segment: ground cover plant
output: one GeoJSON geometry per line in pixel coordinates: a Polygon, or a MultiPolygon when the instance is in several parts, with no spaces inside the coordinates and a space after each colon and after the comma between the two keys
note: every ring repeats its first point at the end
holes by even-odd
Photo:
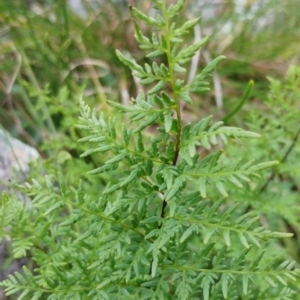
{"type": "MultiPolygon", "coordinates": [[[[66,2],[58,0],[30,0],[26,1],[1,1],[0,6],[0,48],[2,64],[0,70],[0,112],[1,124],[14,134],[34,147],[38,148],[58,131],[68,135],[60,126],[60,113],[48,112],[48,103],[40,103],[47,84],[53,105],[58,98],[62,87],[67,88],[72,99],[77,97],[83,85],[87,88],[83,91],[92,106],[105,106],[106,99],[120,99],[118,92],[122,94],[122,101],[126,101],[126,95],[134,90],[134,83],[130,75],[116,57],[114,49],[125,49],[139,59],[143,57],[133,39],[132,26],[127,0],[71,0],[66,2]],[[33,95],[29,92],[26,83],[40,92],[33,95]],[[76,10],[72,6],[75,2],[84,5],[76,10]]],[[[184,19],[202,15],[202,21],[188,34],[187,39],[197,39],[198,31],[204,36],[208,34],[212,35],[210,42],[193,65],[204,65],[207,60],[207,55],[213,57],[224,53],[228,58],[218,68],[219,77],[222,82],[224,111],[228,113],[239,97],[251,78],[257,82],[252,94],[262,100],[266,96],[267,88],[266,75],[283,76],[287,65],[299,63],[298,41],[300,1],[294,0],[272,1],[274,0],[257,1],[220,0],[212,1],[187,1],[179,17],[184,19]]],[[[201,97],[201,101],[195,101],[195,107],[201,112],[216,115],[217,111],[213,98],[218,89],[214,88],[211,92],[201,97]]],[[[151,9],[150,0],[131,0],[140,10],[147,12],[151,9]]]]}
{"type": "MultiPolygon", "coordinates": [[[[264,202],[266,176],[265,169],[273,168],[271,172],[285,175],[286,170],[277,171],[279,161],[285,161],[290,152],[289,141],[296,150],[298,113],[294,109],[299,83],[299,69],[291,69],[285,84],[272,80],[269,105],[277,110],[281,118],[274,124],[280,131],[275,131],[271,116],[266,115],[261,119],[255,111],[248,119],[248,127],[275,136],[284,132],[284,140],[257,156],[258,143],[267,143],[267,138],[251,131],[229,126],[208,116],[191,125],[182,118],[181,103],[193,106],[193,94],[208,91],[211,74],[224,57],[217,57],[201,70],[189,84],[184,79],[185,67],[197,51],[209,41],[207,37],[192,45],[185,45],[184,37],[200,20],[196,19],[175,25],[173,21],[182,8],[184,1],[168,6],[165,1],[153,1],[156,17],[150,17],[131,7],[136,40],[146,53],[147,63],[140,65],[119,51],[116,54],[145,88],[127,106],[109,100],[115,112],[123,113],[113,118],[110,113],[93,111],[84,101],[80,101],[81,117],[74,135],[81,136],[80,146],[72,146],[83,152],[81,162],[62,157],[62,165],[49,166],[44,180],[40,177],[18,188],[33,199],[24,206],[13,196],[1,196],[1,237],[12,238],[15,258],[31,253],[32,265],[24,268],[24,273],[13,276],[2,283],[8,294],[21,293],[19,299],[229,299],[294,299],[298,273],[288,251],[275,251],[274,246],[286,242],[292,235],[281,230],[291,231],[289,227],[271,223],[272,231],[268,229],[269,222],[262,222],[257,214],[272,212],[273,202],[264,202]],[[141,24],[152,27],[153,35],[143,35],[141,24]],[[287,136],[287,122],[284,117],[293,121],[293,128],[287,136]],[[287,146],[281,154],[271,156],[283,143],[287,146]],[[261,200],[257,199],[256,188],[261,188],[261,200]],[[258,200],[264,204],[264,211],[259,210],[258,200]],[[282,96],[281,107],[276,103],[282,96]],[[91,167],[88,177],[84,174],[91,167]],[[290,112],[283,117],[282,111],[290,112]]],[[[295,213],[286,211],[283,216],[295,227],[299,224],[295,213]]],[[[287,180],[280,180],[286,193],[292,188],[287,180]]],[[[60,97],[62,105],[67,96],[63,92],[60,97]]],[[[290,155],[292,165],[296,156],[290,155]]],[[[290,199],[295,207],[297,199],[290,199]]],[[[278,200],[282,195],[276,189],[278,200]]],[[[281,212],[280,207],[274,212],[281,212]]]]}

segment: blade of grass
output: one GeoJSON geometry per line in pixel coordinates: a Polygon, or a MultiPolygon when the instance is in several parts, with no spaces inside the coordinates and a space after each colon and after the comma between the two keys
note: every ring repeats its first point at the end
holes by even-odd
{"type": "Polygon", "coordinates": [[[246,102],[250,97],[253,89],[254,83],[254,81],[252,80],[250,80],[242,97],[239,101],[235,108],[221,120],[225,123],[229,123],[228,122],[234,115],[236,115],[246,102]]]}

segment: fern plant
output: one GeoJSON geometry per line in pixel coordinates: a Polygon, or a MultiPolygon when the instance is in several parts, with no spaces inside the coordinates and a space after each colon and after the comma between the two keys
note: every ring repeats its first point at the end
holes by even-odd
{"type": "MultiPolygon", "coordinates": [[[[299,181],[300,170],[298,165],[300,146],[299,140],[300,134],[299,112],[300,80],[300,68],[291,66],[289,69],[285,78],[281,80],[269,78],[270,84],[270,91],[267,98],[258,106],[252,106],[250,110],[244,112],[243,122],[253,131],[260,131],[261,135],[261,139],[249,140],[246,144],[238,141],[238,146],[243,154],[243,158],[247,160],[254,158],[259,161],[269,158],[278,160],[281,163],[275,168],[269,169],[263,180],[255,182],[256,184],[234,193],[233,198],[238,201],[242,193],[249,195],[242,200],[244,206],[254,210],[263,217],[265,222],[271,230],[289,230],[295,233],[294,239],[286,239],[282,241],[285,246],[281,248],[286,254],[299,263],[299,254],[298,256],[300,223],[299,214],[299,181]]],[[[228,153],[234,151],[236,145],[229,144],[227,148],[228,153]]],[[[268,252],[272,251],[271,246],[268,252]]]]}
{"type": "Polygon", "coordinates": [[[106,118],[104,114],[91,109],[82,101],[79,129],[88,133],[80,142],[89,143],[89,149],[83,153],[82,157],[99,155],[105,158],[105,163],[90,171],[90,175],[100,179],[103,174],[109,174],[110,182],[104,188],[94,180],[90,186],[84,176],[77,186],[70,185],[65,176],[59,173],[57,177],[45,176],[44,180],[35,180],[19,188],[33,200],[25,206],[13,196],[2,195],[0,220],[1,224],[0,237],[12,238],[15,258],[30,254],[34,263],[30,268],[24,267],[24,274],[17,273],[1,283],[8,295],[19,292],[19,299],[108,299],[292,299],[295,295],[291,281],[295,281],[300,272],[294,268],[294,263],[279,257],[271,257],[263,250],[268,240],[291,237],[289,233],[271,232],[259,224],[258,217],[251,212],[242,213],[237,202],[230,200],[229,189],[233,194],[232,186],[241,187],[248,184],[252,178],[258,182],[261,170],[277,165],[277,160],[255,164],[253,160],[243,162],[235,157],[223,159],[223,148],[230,138],[243,139],[260,138],[257,133],[234,127],[223,126],[222,121],[211,124],[212,118],[208,117],[195,124],[184,123],[181,110],[181,101],[193,105],[192,94],[207,91],[211,73],[224,56],[219,56],[210,63],[188,84],[184,80],[185,65],[201,47],[208,43],[208,37],[190,46],[184,44],[183,36],[199,22],[199,18],[177,26],[173,20],[184,5],[184,0],[168,6],[165,0],[153,0],[153,6],[158,12],[156,17],[148,17],[135,8],[131,8],[135,30],[135,36],[140,48],[147,51],[146,57],[154,61],[141,66],[118,51],[117,56],[145,86],[150,85],[146,93],[140,91],[128,106],[109,101],[110,105],[128,117],[121,128],[115,118],[106,118]],[[140,21],[154,29],[151,37],[145,36],[140,28],[140,21]],[[210,154],[201,154],[205,148],[210,154]]]}

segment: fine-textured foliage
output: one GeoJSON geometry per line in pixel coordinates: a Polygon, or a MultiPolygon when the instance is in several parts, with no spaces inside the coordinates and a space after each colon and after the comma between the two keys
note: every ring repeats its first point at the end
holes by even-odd
{"type": "MultiPolygon", "coordinates": [[[[259,224],[259,216],[250,210],[243,212],[237,202],[230,199],[237,189],[245,189],[251,196],[250,181],[261,182],[260,171],[278,165],[278,160],[255,163],[253,157],[224,155],[226,144],[233,140],[259,139],[260,134],[234,127],[224,126],[222,122],[213,122],[211,117],[204,118],[195,124],[185,124],[182,117],[181,102],[193,103],[191,94],[208,91],[211,73],[224,56],[213,59],[188,85],[184,80],[185,64],[190,61],[194,54],[208,42],[208,37],[190,46],[184,45],[183,36],[198,23],[199,19],[191,20],[178,27],[173,20],[184,5],[184,0],[168,6],[165,0],[153,0],[153,7],[158,10],[156,17],[150,17],[131,7],[137,42],[153,62],[141,66],[118,51],[117,55],[122,62],[130,68],[134,76],[140,78],[143,85],[150,85],[147,92],[139,92],[128,106],[109,101],[110,105],[117,111],[125,114],[124,123],[121,129],[116,118],[108,118],[103,114],[91,109],[81,100],[80,124],[76,127],[87,135],[79,141],[90,145],[81,157],[99,156],[104,158],[104,163],[90,170],[89,174],[100,181],[106,173],[110,182],[104,186],[93,179],[93,186],[83,177],[76,186],[70,184],[64,175],[45,176],[44,180],[34,180],[19,188],[33,200],[25,206],[18,201],[15,196],[2,195],[0,217],[0,237],[12,238],[15,257],[23,257],[29,252],[35,263],[34,271],[24,267],[23,274],[17,273],[1,283],[8,295],[20,292],[19,299],[150,299],[216,299],[292,299],[295,294],[292,283],[299,274],[294,263],[282,257],[270,256],[266,250],[266,240],[291,237],[289,233],[273,232],[259,224]],[[139,26],[141,21],[155,30],[151,37],[145,36],[139,26]]],[[[244,200],[241,192],[239,202],[244,200]]]]}

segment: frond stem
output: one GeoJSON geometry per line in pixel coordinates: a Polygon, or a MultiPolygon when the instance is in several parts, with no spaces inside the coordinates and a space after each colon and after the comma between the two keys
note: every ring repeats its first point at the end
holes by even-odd
{"type": "MultiPolygon", "coordinates": [[[[170,82],[172,90],[175,103],[175,109],[178,122],[178,126],[179,128],[176,137],[175,152],[174,157],[172,163],[175,166],[177,163],[180,148],[181,140],[181,127],[182,129],[181,111],[180,102],[178,97],[178,93],[176,92],[175,77],[173,68],[174,64],[171,53],[171,47],[170,32],[168,19],[166,9],[166,5],[164,0],[164,4],[162,6],[162,13],[166,22],[165,23],[165,27],[166,47],[167,45],[166,53],[170,75],[170,82]]],[[[167,201],[163,200],[161,215],[163,219],[165,215],[165,209],[167,205],[167,201]]]]}

